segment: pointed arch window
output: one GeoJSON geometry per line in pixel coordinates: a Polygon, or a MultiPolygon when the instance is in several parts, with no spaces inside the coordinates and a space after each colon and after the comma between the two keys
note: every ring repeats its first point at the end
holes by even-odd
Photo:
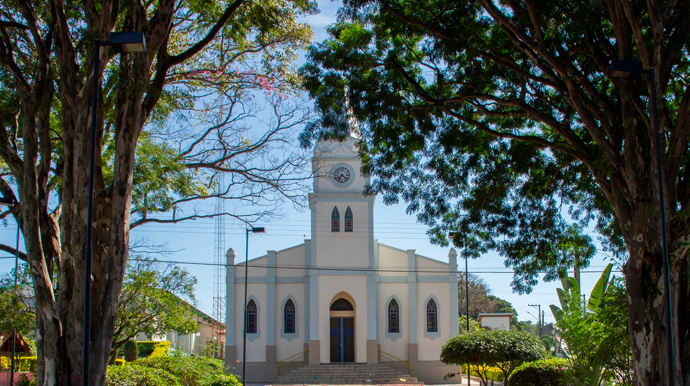
{"type": "Polygon", "coordinates": [[[399,308],[398,304],[396,300],[391,300],[388,307],[388,333],[400,333],[399,316],[399,308]]]}
{"type": "Polygon", "coordinates": [[[334,207],[332,212],[331,219],[331,228],[332,232],[339,232],[340,230],[340,215],[338,210],[337,207],[334,207]]]}
{"type": "Polygon", "coordinates": [[[286,303],[284,309],[284,333],[289,334],[295,333],[296,328],[295,323],[296,316],[295,313],[295,306],[292,300],[290,298],[286,303]]]}
{"type": "Polygon", "coordinates": [[[351,210],[350,207],[347,207],[344,217],[345,225],[345,232],[353,232],[353,215],[351,210]]]}
{"type": "Polygon", "coordinates": [[[354,311],[354,308],[352,304],[347,300],[343,298],[339,298],[331,305],[330,310],[331,311],[354,311]]]}
{"type": "Polygon", "coordinates": [[[438,332],[437,306],[434,300],[432,298],[427,304],[426,310],[427,314],[427,332],[438,332]]]}
{"type": "Polygon", "coordinates": [[[246,332],[249,334],[253,334],[257,333],[258,317],[257,306],[254,300],[250,300],[247,304],[246,311],[246,332]]]}

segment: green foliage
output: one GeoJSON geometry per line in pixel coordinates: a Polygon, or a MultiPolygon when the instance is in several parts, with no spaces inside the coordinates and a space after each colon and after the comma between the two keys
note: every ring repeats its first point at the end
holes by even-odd
{"type": "Polygon", "coordinates": [[[174,376],[164,370],[151,367],[141,366],[135,363],[118,366],[109,366],[107,370],[106,380],[103,386],[180,386],[180,384],[174,376]]]}
{"type": "MultiPolygon", "coordinates": [[[[163,335],[170,331],[175,331],[179,334],[188,334],[196,331],[198,327],[190,303],[195,302],[194,287],[198,281],[185,268],[159,263],[156,259],[138,256],[129,261],[118,307],[118,315],[116,321],[116,333],[113,338],[113,352],[138,334],[143,333],[148,336],[163,335]]],[[[153,351],[153,347],[143,347],[140,341],[139,346],[139,353],[145,352],[149,354],[153,351]]]]}
{"type": "MultiPolygon", "coordinates": [[[[20,355],[16,355],[14,365],[15,363],[15,371],[28,372],[36,372],[37,366],[37,356],[20,355]]],[[[11,360],[10,359],[11,355],[6,356],[0,356],[0,371],[9,371],[10,369],[11,360]]]]}
{"type": "Polygon", "coordinates": [[[163,356],[164,357],[168,356],[171,344],[171,342],[167,341],[159,341],[155,346],[149,357],[159,357],[163,356]]]}
{"type": "MultiPolygon", "coordinates": [[[[467,318],[465,315],[461,315],[458,320],[459,326],[459,333],[463,333],[467,332],[467,318]]],[[[470,316],[469,321],[469,332],[478,330],[482,328],[477,320],[473,319],[470,316]]]]}
{"type": "Polygon", "coordinates": [[[130,339],[125,342],[124,347],[124,353],[125,359],[127,362],[131,362],[136,360],[138,356],[138,348],[137,343],[134,339],[130,339]]]}
{"type": "Polygon", "coordinates": [[[527,361],[533,361],[545,357],[544,348],[540,340],[531,334],[514,331],[500,331],[479,330],[461,334],[452,338],[443,346],[441,354],[441,362],[449,364],[470,364],[485,382],[486,378],[482,375],[480,365],[497,366],[503,373],[504,379],[508,379],[512,371],[519,365],[527,361]]]}
{"type": "Polygon", "coordinates": [[[561,278],[563,289],[557,289],[561,307],[550,305],[562,338],[567,344],[567,353],[572,371],[572,377],[576,383],[584,385],[597,385],[613,375],[622,382],[632,382],[632,355],[630,349],[630,339],[628,331],[627,302],[624,286],[620,280],[609,281],[609,277],[612,266],[609,264],[595,285],[585,308],[583,304],[580,289],[576,280],[563,274],[561,278]]]}
{"type": "Polygon", "coordinates": [[[467,374],[469,372],[471,376],[479,377],[482,379],[491,380],[499,382],[502,382],[504,379],[503,371],[498,367],[494,366],[482,365],[471,366],[468,364],[462,364],[462,370],[463,374],[467,374]]]}
{"type": "Polygon", "coordinates": [[[569,362],[565,359],[554,358],[525,363],[517,367],[512,373],[509,380],[512,386],[531,386],[535,385],[544,386],[562,386],[565,384],[567,371],[569,367],[569,362]]]}
{"type": "Polygon", "coordinates": [[[16,385],[19,386],[37,386],[37,382],[36,378],[34,378],[30,380],[29,379],[25,374],[21,374],[16,385]]]}
{"type": "Polygon", "coordinates": [[[137,365],[150,367],[166,371],[174,376],[182,386],[235,386],[239,384],[234,376],[224,374],[224,364],[222,360],[202,357],[183,356],[153,357],[137,361],[137,365]]]}
{"type": "Polygon", "coordinates": [[[19,267],[17,286],[14,285],[14,279],[15,272],[14,268],[7,274],[3,275],[0,281],[0,316],[0,331],[12,331],[14,327],[24,338],[34,336],[36,327],[35,318],[35,311],[28,305],[33,303],[33,293],[30,286],[29,271],[28,265],[22,263],[19,267]]]}
{"type": "Polygon", "coordinates": [[[137,344],[138,356],[141,357],[163,356],[167,356],[171,345],[170,341],[138,341],[137,344]]]}
{"type": "Polygon", "coordinates": [[[146,357],[150,356],[153,351],[158,343],[160,342],[157,341],[139,341],[138,343],[137,341],[138,356],[142,357],[146,357]]]}
{"type": "MultiPolygon", "coordinates": [[[[468,274],[469,303],[469,314],[471,318],[476,320],[480,313],[510,312],[517,316],[517,314],[510,303],[498,297],[491,295],[491,290],[486,282],[475,274],[468,274]]],[[[461,315],[465,315],[467,310],[465,302],[467,298],[465,292],[466,288],[465,281],[465,275],[461,273],[459,276],[458,289],[458,310],[461,315]]]]}

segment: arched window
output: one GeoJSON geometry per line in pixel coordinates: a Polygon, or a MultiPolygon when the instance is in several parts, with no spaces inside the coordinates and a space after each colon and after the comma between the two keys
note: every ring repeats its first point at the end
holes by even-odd
{"type": "Polygon", "coordinates": [[[353,216],[350,207],[347,207],[344,218],[345,224],[345,232],[353,232],[353,216]]]}
{"type": "Polygon", "coordinates": [[[292,300],[288,299],[285,305],[284,310],[284,333],[288,334],[289,333],[295,333],[296,326],[295,325],[295,306],[292,300]]]}
{"type": "Polygon", "coordinates": [[[331,305],[330,310],[331,311],[354,311],[354,308],[351,303],[347,300],[343,298],[339,298],[331,305]]]}
{"type": "Polygon", "coordinates": [[[438,332],[437,310],[437,306],[434,300],[432,298],[427,304],[426,310],[427,312],[427,332],[438,332]]]}
{"type": "Polygon", "coordinates": [[[339,232],[340,230],[340,216],[337,207],[334,207],[331,218],[331,227],[332,232],[339,232]]]}
{"type": "Polygon", "coordinates": [[[255,301],[251,300],[247,303],[246,314],[246,332],[249,334],[253,334],[257,333],[258,317],[257,307],[255,301]]]}
{"type": "Polygon", "coordinates": [[[400,333],[399,318],[399,308],[398,304],[395,299],[390,301],[388,308],[388,333],[400,333]]]}

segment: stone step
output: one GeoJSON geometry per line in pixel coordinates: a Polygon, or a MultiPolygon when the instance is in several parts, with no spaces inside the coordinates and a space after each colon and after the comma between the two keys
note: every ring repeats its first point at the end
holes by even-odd
{"type": "Polygon", "coordinates": [[[421,385],[417,378],[409,376],[409,374],[403,371],[378,364],[374,365],[360,364],[325,364],[321,365],[310,365],[298,368],[289,373],[280,376],[275,383],[285,385],[308,384],[359,384],[366,385],[370,384],[374,385],[379,384],[408,384],[421,385]]]}

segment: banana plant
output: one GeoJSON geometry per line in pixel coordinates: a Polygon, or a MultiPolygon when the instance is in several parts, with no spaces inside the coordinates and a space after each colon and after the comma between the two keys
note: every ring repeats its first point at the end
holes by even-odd
{"type": "Polygon", "coordinates": [[[578,282],[563,271],[559,274],[563,288],[556,289],[561,306],[549,305],[558,326],[561,331],[561,338],[566,344],[565,352],[571,364],[575,378],[586,385],[597,386],[601,385],[604,379],[609,359],[599,349],[603,340],[606,339],[605,327],[598,315],[604,304],[603,300],[609,288],[612,264],[608,264],[592,290],[589,298],[585,305],[578,282]]]}

